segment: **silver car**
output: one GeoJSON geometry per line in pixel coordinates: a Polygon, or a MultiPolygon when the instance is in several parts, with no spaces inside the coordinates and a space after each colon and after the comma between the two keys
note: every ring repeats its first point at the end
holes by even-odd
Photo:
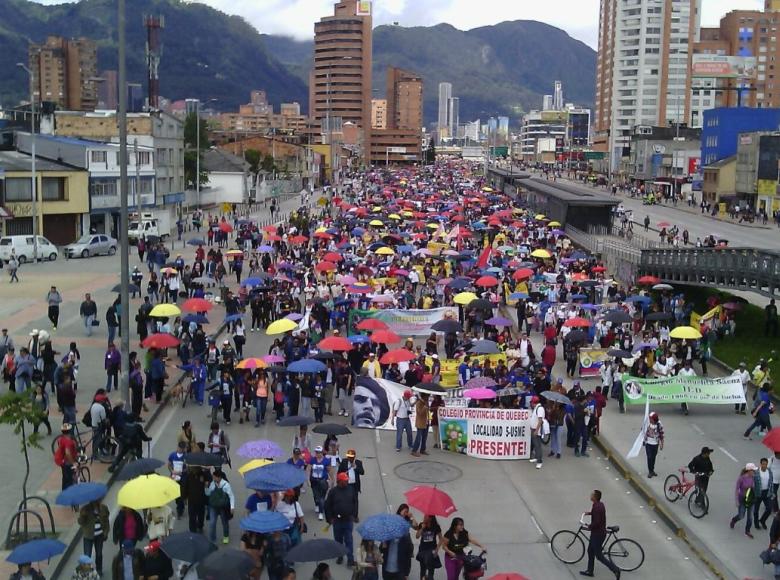
{"type": "Polygon", "coordinates": [[[83,236],[75,242],[65,247],[64,251],[66,258],[72,258],[79,257],[86,258],[100,254],[113,255],[117,252],[118,243],[115,238],[102,234],[89,234],[83,236]]]}

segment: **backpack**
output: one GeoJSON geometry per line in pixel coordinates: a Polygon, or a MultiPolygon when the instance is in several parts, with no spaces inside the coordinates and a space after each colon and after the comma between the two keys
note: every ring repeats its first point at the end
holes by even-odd
{"type": "Polygon", "coordinates": [[[82,419],[82,424],[83,424],[88,427],[92,427],[91,406],[90,404],[90,407],[85,413],[82,419]]]}
{"type": "Polygon", "coordinates": [[[228,509],[230,505],[230,500],[228,494],[224,490],[224,486],[220,487],[215,484],[215,488],[209,496],[209,507],[219,511],[228,509]]]}

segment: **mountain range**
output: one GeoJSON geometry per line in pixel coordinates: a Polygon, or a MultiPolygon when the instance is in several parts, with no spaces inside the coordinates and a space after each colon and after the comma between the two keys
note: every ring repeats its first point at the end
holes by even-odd
{"type": "MultiPolygon", "coordinates": [[[[596,52],[560,29],[540,22],[519,20],[463,31],[446,24],[427,27],[376,26],[373,38],[373,74],[375,94],[383,96],[387,66],[396,66],[419,73],[424,79],[424,115],[426,124],[436,121],[439,82],[452,82],[454,96],[460,97],[460,122],[501,114],[510,116],[514,125],[519,113],[542,106],[542,95],[552,93],[554,80],[563,81],[565,100],[589,107],[593,104],[596,52]]],[[[160,70],[161,94],[171,99],[189,98],[216,99],[212,107],[227,112],[248,101],[250,89],[265,89],[271,103],[298,101],[304,111],[308,106],[308,74],[312,63],[313,43],[262,33],[240,17],[228,15],[202,4],[177,0],[133,0],[127,4],[128,81],[141,82],[145,79],[144,64],[145,31],[142,25],[142,14],[163,15],[166,23],[161,35],[164,47],[160,70]]],[[[4,0],[0,26],[0,104],[14,104],[25,97],[27,86],[26,74],[15,64],[27,61],[28,41],[43,42],[47,35],[84,36],[97,40],[99,70],[116,68],[116,19],[115,0],[82,0],[78,3],[45,6],[26,0],[4,0]]]]}

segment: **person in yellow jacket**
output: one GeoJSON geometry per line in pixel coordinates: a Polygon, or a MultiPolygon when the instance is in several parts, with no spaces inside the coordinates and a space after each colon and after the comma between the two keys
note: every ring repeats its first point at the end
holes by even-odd
{"type": "Polygon", "coordinates": [[[361,369],[361,373],[366,376],[377,379],[382,378],[382,374],[381,367],[379,363],[376,359],[376,353],[370,352],[367,360],[363,364],[361,369]]]}

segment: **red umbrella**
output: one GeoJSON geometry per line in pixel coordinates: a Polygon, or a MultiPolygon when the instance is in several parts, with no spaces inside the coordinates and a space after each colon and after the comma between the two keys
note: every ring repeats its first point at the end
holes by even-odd
{"type": "Polygon", "coordinates": [[[499,282],[497,278],[489,275],[485,275],[477,279],[475,283],[476,285],[484,287],[490,287],[498,285],[499,282]]]}
{"type": "Polygon", "coordinates": [[[266,234],[265,239],[266,241],[270,241],[274,242],[283,240],[282,239],[282,238],[276,234],[266,234]]]}
{"type": "Polygon", "coordinates": [[[513,279],[517,280],[517,281],[529,278],[534,275],[534,271],[529,268],[522,268],[515,271],[513,275],[513,279]]]}
{"type": "Polygon", "coordinates": [[[338,267],[333,263],[328,261],[324,261],[317,264],[314,269],[318,272],[326,272],[335,271],[338,267]]]}
{"type": "Polygon", "coordinates": [[[571,327],[591,327],[591,322],[583,318],[579,317],[575,317],[565,321],[562,326],[571,327]]]}
{"type": "Polygon", "coordinates": [[[375,343],[382,343],[387,344],[400,343],[402,340],[400,336],[390,330],[378,330],[372,334],[371,341],[375,343]]]}
{"type": "Polygon", "coordinates": [[[671,225],[670,223],[665,221],[660,221],[662,222],[658,222],[657,226],[661,228],[666,228],[670,226],[671,225]]]}
{"type": "Polygon", "coordinates": [[[774,452],[780,451],[780,427],[775,427],[768,432],[766,436],[762,439],[762,443],[767,447],[774,452]]]}
{"type": "Polygon", "coordinates": [[[343,260],[343,256],[334,252],[328,252],[323,256],[323,260],[328,262],[332,262],[334,263],[339,262],[343,260]]]}
{"type": "Polygon", "coordinates": [[[332,235],[326,232],[316,232],[314,235],[315,238],[326,239],[332,239],[333,237],[332,235]]]}
{"type": "Polygon", "coordinates": [[[262,227],[263,231],[273,234],[277,232],[277,226],[273,225],[269,225],[262,227]]]}
{"type": "Polygon", "coordinates": [[[181,309],[188,312],[193,312],[197,313],[210,311],[213,307],[212,303],[202,298],[191,298],[184,301],[182,305],[181,309]]]}
{"type": "Polygon", "coordinates": [[[591,269],[592,272],[597,273],[605,272],[606,270],[607,269],[603,266],[596,266],[591,269]]]}
{"type": "Polygon", "coordinates": [[[219,227],[222,232],[229,233],[233,231],[233,226],[226,222],[221,222],[219,226],[219,227]]]}
{"type": "Polygon", "coordinates": [[[637,281],[638,284],[647,285],[653,285],[657,284],[661,282],[660,278],[651,275],[647,275],[639,278],[637,281]]]}
{"type": "Polygon", "coordinates": [[[309,240],[306,236],[300,235],[295,235],[297,236],[292,236],[289,240],[291,243],[296,244],[301,244],[305,243],[309,240]]]}
{"type": "Polygon", "coordinates": [[[444,492],[434,487],[420,485],[413,488],[404,493],[407,500],[408,505],[420,511],[425,515],[433,515],[441,517],[449,517],[457,510],[450,496],[444,492]]]}
{"type": "Polygon", "coordinates": [[[318,348],[322,350],[339,351],[347,351],[352,350],[353,346],[351,342],[345,338],[336,336],[330,336],[320,341],[317,345],[318,348]]]}
{"type": "Polygon", "coordinates": [[[156,333],[149,336],[141,342],[141,346],[144,348],[170,348],[178,346],[180,343],[179,339],[167,333],[156,333]]]}
{"type": "Polygon", "coordinates": [[[388,364],[412,361],[418,357],[414,353],[406,349],[397,349],[389,351],[382,356],[379,362],[382,364],[388,364]]]}
{"type": "Polygon", "coordinates": [[[386,330],[389,328],[387,324],[379,319],[371,318],[367,318],[358,323],[355,327],[359,330],[386,330]]]}

